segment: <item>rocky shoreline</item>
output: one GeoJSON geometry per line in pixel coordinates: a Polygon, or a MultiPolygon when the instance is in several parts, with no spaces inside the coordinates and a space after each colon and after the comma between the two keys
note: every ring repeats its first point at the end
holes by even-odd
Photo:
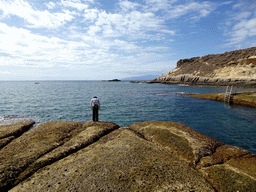
{"type": "Polygon", "coordinates": [[[123,128],[116,124],[108,122],[94,122],[90,121],[84,123],[68,121],[55,121],[43,123],[28,131],[29,127],[33,127],[34,121],[21,121],[14,124],[0,126],[0,142],[5,144],[0,147],[0,191],[107,191],[225,191],[256,191],[256,155],[239,147],[226,145],[215,139],[204,135],[181,123],[169,122],[156,122],[152,121],[137,123],[123,128]]]}
{"type": "Polygon", "coordinates": [[[144,81],[141,83],[152,83],[171,84],[184,84],[194,86],[216,86],[214,87],[223,86],[231,86],[247,88],[256,88],[256,79],[247,79],[227,78],[214,78],[202,77],[187,75],[178,75],[180,76],[171,77],[167,77],[159,79],[155,79],[151,81],[144,81]]]}
{"type": "MultiPolygon", "coordinates": [[[[233,93],[230,95],[230,99],[229,103],[232,104],[240,105],[245,106],[256,108],[256,91],[248,91],[244,92],[233,93]]],[[[213,93],[209,94],[189,94],[187,95],[196,98],[211,100],[216,101],[225,102],[225,93],[213,93]]]]}
{"type": "Polygon", "coordinates": [[[177,67],[171,71],[164,75],[162,75],[155,79],[151,81],[147,81],[144,83],[153,83],[176,84],[186,84],[190,85],[211,86],[230,86],[245,87],[249,87],[256,88],[256,47],[251,48],[238,50],[227,52],[220,54],[211,54],[201,57],[195,57],[188,59],[182,59],[177,62],[177,67]]]}

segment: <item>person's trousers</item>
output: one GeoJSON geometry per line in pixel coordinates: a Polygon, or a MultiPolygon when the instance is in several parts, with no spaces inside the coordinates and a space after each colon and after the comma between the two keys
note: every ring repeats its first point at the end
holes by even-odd
{"type": "Polygon", "coordinates": [[[98,106],[94,106],[93,109],[93,116],[92,120],[94,121],[98,121],[98,106]]]}

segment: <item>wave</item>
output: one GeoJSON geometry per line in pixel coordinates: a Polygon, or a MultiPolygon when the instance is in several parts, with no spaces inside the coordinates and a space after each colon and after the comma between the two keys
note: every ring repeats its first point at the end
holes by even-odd
{"type": "Polygon", "coordinates": [[[177,86],[181,86],[181,87],[185,86],[189,86],[191,85],[183,84],[177,84],[177,86]]]}
{"type": "Polygon", "coordinates": [[[5,116],[0,116],[0,125],[5,125],[15,123],[22,120],[24,121],[26,120],[30,120],[32,119],[27,116],[15,115],[7,115],[5,116]]]}
{"type": "Polygon", "coordinates": [[[156,95],[164,96],[173,95],[185,95],[189,93],[186,92],[154,92],[149,94],[156,95]]]}

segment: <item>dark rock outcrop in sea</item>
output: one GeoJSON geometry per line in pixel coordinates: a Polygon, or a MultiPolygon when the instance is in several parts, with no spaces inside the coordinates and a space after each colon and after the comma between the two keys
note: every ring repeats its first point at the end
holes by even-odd
{"type": "Polygon", "coordinates": [[[110,80],[107,81],[111,82],[120,82],[122,80],[117,79],[114,79],[110,80]]]}
{"type": "MultiPolygon", "coordinates": [[[[113,123],[105,122],[94,122],[90,121],[85,123],[65,121],[55,121],[43,123],[14,139],[0,150],[0,191],[11,191],[203,191],[256,191],[256,155],[244,149],[238,147],[225,145],[219,141],[204,135],[180,123],[168,122],[144,122],[132,124],[128,127],[122,128],[113,123]]],[[[1,125],[0,130],[4,130],[10,125],[1,125]]]]}
{"type": "Polygon", "coordinates": [[[151,81],[146,82],[149,83],[154,83],[177,84],[202,85],[213,86],[222,86],[233,85],[241,87],[256,87],[256,46],[251,48],[245,49],[222,53],[223,54],[215,54],[208,55],[201,57],[196,57],[189,59],[182,59],[177,62],[177,67],[173,70],[151,81]]]}

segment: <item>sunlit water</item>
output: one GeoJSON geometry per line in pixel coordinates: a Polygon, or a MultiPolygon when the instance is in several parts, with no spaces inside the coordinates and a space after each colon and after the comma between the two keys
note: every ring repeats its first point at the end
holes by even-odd
{"type": "Polygon", "coordinates": [[[99,120],[111,122],[124,126],[137,122],[146,121],[171,121],[183,123],[200,132],[228,144],[242,147],[256,154],[256,109],[239,106],[230,106],[220,102],[204,100],[184,96],[184,93],[202,93],[225,92],[225,88],[182,86],[158,84],[134,84],[126,82],[77,81],[46,81],[39,84],[32,82],[0,82],[0,121],[9,116],[17,115],[30,117],[38,123],[57,120],[69,120],[83,122],[91,120],[90,100],[95,95],[99,97],[101,101],[101,109],[99,112],[99,120]]]}

